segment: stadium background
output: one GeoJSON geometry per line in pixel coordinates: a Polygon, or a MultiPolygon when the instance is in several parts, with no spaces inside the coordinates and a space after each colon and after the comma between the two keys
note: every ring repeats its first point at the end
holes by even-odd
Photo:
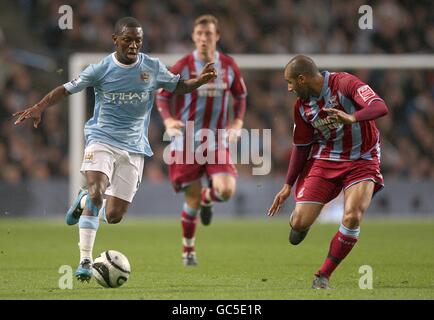
{"type": "MultiPolygon", "coordinates": [[[[14,126],[11,114],[35,103],[52,88],[68,80],[68,58],[74,52],[113,52],[111,34],[114,23],[119,17],[131,15],[139,19],[144,28],[143,52],[156,56],[160,53],[186,54],[194,48],[190,37],[193,19],[200,14],[211,12],[219,18],[221,30],[220,50],[230,54],[260,53],[265,54],[288,54],[288,59],[294,53],[317,54],[432,54],[434,47],[434,1],[289,1],[285,0],[263,1],[259,0],[239,1],[194,1],[184,0],[162,1],[105,1],[101,0],[81,1],[1,1],[0,9],[0,216],[62,216],[68,204],[68,176],[79,172],[69,172],[68,123],[68,103],[51,107],[45,114],[42,125],[36,131],[29,123],[19,127],[14,126]],[[371,4],[374,15],[374,30],[361,30],[356,26],[359,18],[358,8],[364,4],[371,4]],[[74,11],[73,30],[60,30],[58,26],[59,7],[64,4],[70,4],[74,11]]],[[[387,188],[374,199],[369,216],[434,215],[434,205],[430,200],[434,191],[434,70],[370,70],[368,65],[365,69],[349,70],[370,84],[388,103],[390,114],[377,121],[382,137],[382,168],[387,188]]],[[[251,166],[238,166],[240,178],[236,197],[227,204],[215,206],[219,215],[252,216],[265,213],[285,176],[291,143],[293,97],[287,93],[281,71],[255,71],[247,70],[242,72],[249,92],[245,128],[272,128],[272,168],[269,176],[251,177],[251,166]]],[[[162,142],[163,127],[158,112],[154,109],[149,134],[155,156],[147,161],[142,185],[130,213],[144,215],[178,215],[182,197],[173,193],[167,178],[167,168],[162,159],[162,152],[166,144],[162,142]]],[[[88,90],[88,112],[92,112],[92,91],[88,90]]],[[[285,209],[289,213],[292,202],[285,209]]]]}

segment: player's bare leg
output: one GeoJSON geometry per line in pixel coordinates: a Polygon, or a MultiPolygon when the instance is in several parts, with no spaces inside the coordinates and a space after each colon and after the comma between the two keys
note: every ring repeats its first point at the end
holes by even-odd
{"type": "Polygon", "coordinates": [[[198,211],[200,207],[201,197],[201,190],[202,188],[200,180],[197,180],[190,184],[185,190],[185,201],[181,215],[181,224],[183,232],[183,246],[182,261],[185,266],[193,266],[197,265],[197,260],[195,250],[195,234],[197,221],[197,217],[198,211]]]}
{"type": "Polygon", "coordinates": [[[360,223],[364,213],[366,211],[370,204],[374,190],[374,182],[366,180],[368,181],[362,181],[347,188],[344,193],[345,198],[343,219],[339,230],[331,241],[328,255],[319,271],[316,273],[313,285],[312,287],[317,289],[328,288],[328,280],[333,272],[344,258],[345,258],[357,242],[360,231],[360,223]]]}
{"type": "Polygon", "coordinates": [[[102,172],[90,171],[86,171],[86,177],[88,189],[88,194],[85,198],[85,205],[82,214],[79,219],[79,231],[80,263],[75,274],[78,280],[83,281],[89,281],[92,275],[91,268],[93,259],[92,256],[92,252],[97,230],[99,226],[99,221],[98,214],[100,209],[103,205],[104,195],[106,189],[109,183],[108,177],[102,172]]]}
{"type": "Polygon", "coordinates": [[[344,193],[345,199],[344,207],[345,209],[344,215],[342,223],[346,228],[350,229],[354,229],[359,228],[364,213],[368,208],[371,202],[374,190],[375,185],[373,181],[367,180],[368,181],[363,181],[353,185],[346,189],[344,193]]]}
{"type": "Polygon", "coordinates": [[[236,179],[232,175],[226,174],[217,174],[212,176],[212,181],[211,188],[203,188],[201,198],[202,198],[200,215],[201,219],[203,225],[210,225],[212,218],[212,202],[225,202],[229,200],[235,193],[236,187],[236,179]]]}
{"type": "Polygon", "coordinates": [[[130,204],[129,202],[119,198],[112,196],[107,196],[105,208],[104,206],[103,210],[106,211],[102,214],[105,215],[105,220],[110,224],[116,224],[120,222],[126,213],[128,209],[130,204]]]}
{"type": "Polygon", "coordinates": [[[290,220],[290,226],[291,228],[289,236],[289,242],[294,245],[297,245],[304,240],[308,232],[310,227],[315,221],[319,215],[324,205],[317,203],[297,203],[291,215],[290,220]]]}

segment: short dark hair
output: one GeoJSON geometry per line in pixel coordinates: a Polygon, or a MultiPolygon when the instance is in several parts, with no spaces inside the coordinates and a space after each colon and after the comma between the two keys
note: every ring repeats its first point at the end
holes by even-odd
{"type": "Polygon", "coordinates": [[[123,17],[117,21],[115,25],[114,32],[116,35],[120,35],[124,27],[141,28],[143,28],[142,27],[139,21],[136,19],[132,17],[123,17]]]}
{"type": "Polygon", "coordinates": [[[310,57],[303,55],[297,55],[291,59],[288,63],[285,68],[285,71],[290,67],[291,75],[291,76],[295,78],[302,74],[304,75],[308,75],[312,76],[318,73],[319,71],[315,63],[310,57]]]}
{"type": "Polygon", "coordinates": [[[217,32],[219,32],[219,24],[218,19],[214,16],[210,14],[204,14],[206,15],[202,15],[195,19],[193,28],[200,24],[210,24],[210,23],[214,24],[217,32]]]}

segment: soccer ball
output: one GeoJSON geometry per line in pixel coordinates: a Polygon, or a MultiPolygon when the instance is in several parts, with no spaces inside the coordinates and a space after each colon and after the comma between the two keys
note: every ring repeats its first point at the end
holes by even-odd
{"type": "Polygon", "coordinates": [[[98,283],[102,286],[108,288],[116,288],[122,286],[128,279],[131,270],[129,262],[125,255],[117,251],[113,250],[109,250],[103,252],[95,259],[92,267],[92,271],[95,278],[98,283]]]}

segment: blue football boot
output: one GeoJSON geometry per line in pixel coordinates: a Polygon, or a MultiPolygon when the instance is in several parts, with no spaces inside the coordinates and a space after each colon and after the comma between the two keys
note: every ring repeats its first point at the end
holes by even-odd
{"type": "Polygon", "coordinates": [[[76,198],[69,209],[68,210],[65,217],[66,223],[68,225],[74,225],[78,223],[83,210],[80,205],[81,201],[81,200],[84,196],[88,195],[88,190],[83,188],[81,188],[76,198]]]}
{"type": "Polygon", "coordinates": [[[82,282],[86,281],[89,282],[92,276],[92,264],[91,260],[87,259],[83,259],[83,261],[81,261],[75,273],[75,275],[78,280],[82,282]]]}

